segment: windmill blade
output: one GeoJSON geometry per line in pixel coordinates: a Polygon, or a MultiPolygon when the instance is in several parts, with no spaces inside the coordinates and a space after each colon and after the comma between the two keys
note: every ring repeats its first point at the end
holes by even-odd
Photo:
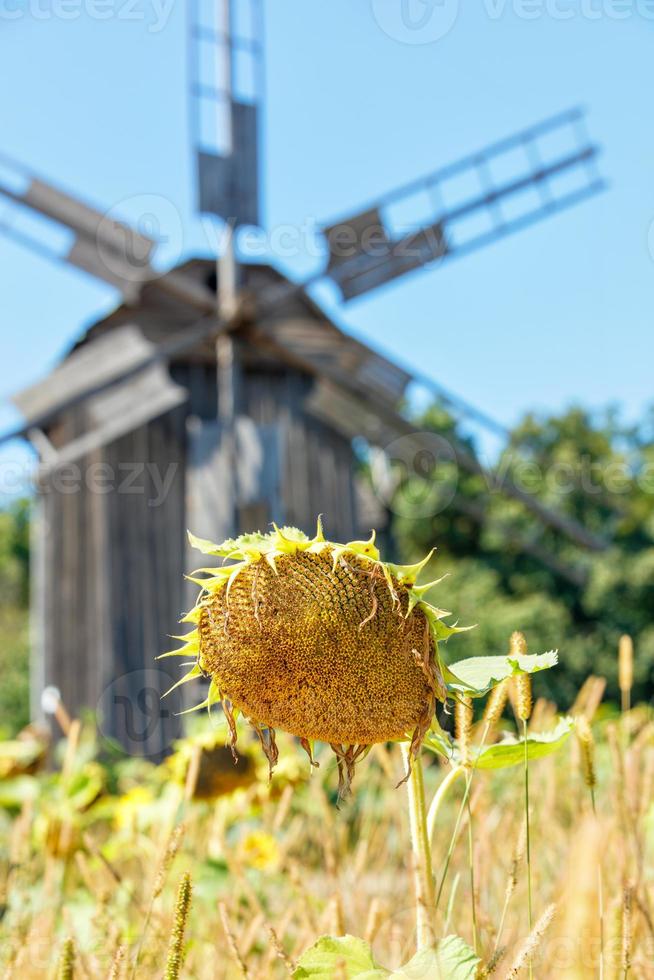
{"type": "Polygon", "coordinates": [[[71,407],[98,391],[121,379],[139,371],[147,364],[152,363],[155,345],[146,339],[138,327],[126,324],[95,340],[93,344],[80,347],[50,373],[46,379],[20,391],[11,400],[21,412],[29,427],[40,426],[43,421],[62,411],[62,406],[71,407]]]}
{"type": "Polygon", "coordinates": [[[263,88],[262,0],[220,0],[210,3],[205,0],[192,0],[190,11],[191,128],[197,180],[197,206],[200,213],[215,214],[234,227],[260,224],[259,157],[259,119],[263,88]]]}
{"type": "MultiPolygon", "coordinates": [[[[319,380],[309,398],[307,408],[317,417],[335,427],[348,437],[362,436],[372,445],[382,449],[399,438],[406,439],[406,448],[411,447],[417,456],[422,451],[434,454],[433,434],[421,431],[397,411],[377,401],[327,380],[319,380]]],[[[449,439],[447,462],[455,461],[464,471],[485,477],[487,486],[521,503],[543,524],[560,532],[582,548],[600,552],[607,548],[608,542],[590,531],[574,519],[542,504],[540,500],[517,487],[507,473],[500,479],[491,471],[485,470],[474,456],[463,445],[449,439]]]]}
{"type": "Polygon", "coordinates": [[[169,295],[205,313],[215,310],[216,298],[209,289],[174,268],[162,275],[152,267],[151,259],[157,243],[154,239],[113,218],[31,173],[27,168],[4,155],[0,155],[0,198],[7,202],[6,213],[0,213],[0,231],[17,242],[51,261],[67,263],[120,290],[127,302],[135,302],[144,285],[152,284],[169,295]],[[25,230],[23,218],[31,214],[43,219],[59,233],[57,242],[48,242],[49,237],[40,224],[38,231],[25,230]]]}
{"type": "MultiPolygon", "coordinates": [[[[588,572],[581,566],[573,565],[565,561],[538,541],[510,527],[504,529],[503,547],[514,553],[529,555],[556,575],[578,588],[584,587],[588,579],[588,572]]],[[[487,513],[483,502],[472,501],[460,494],[455,494],[450,506],[456,511],[468,517],[480,527],[484,527],[487,521],[487,513]]]]}
{"type": "Polygon", "coordinates": [[[106,214],[39,178],[21,164],[3,155],[0,159],[0,193],[10,204],[8,212],[0,222],[0,227],[5,233],[49,258],[66,262],[118,288],[127,296],[133,295],[142,283],[151,279],[154,274],[150,262],[156,243],[153,239],[111,218],[106,214]],[[20,218],[26,209],[66,229],[69,233],[62,249],[45,245],[40,235],[21,230],[20,218]]]}
{"type": "Polygon", "coordinates": [[[600,191],[606,186],[595,170],[599,148],[589,142],[584,130],[584,112],[579,107],[519,132],[476,153],[385,195],[366,209],[323,228],[329,252],[327,274],[349,301],[409,272],[436,261],[466,254],[572,205],[600,191]]]}
{"type": "Polygon", "coordinates": [[[165,365],[153,357],[156,346],[146,339],[136,326],[126,325],[74,352],[44,381],[23,390],[12,399],[25,418],[24,432],[41,451],[43,458],[41,471],[71,462],[183,403],[188,397],[188,391],[172,381],[165,365]],[[42,432],[42,427],[59,416],[63,406],[69,408],[83,404],[85,422],[83,434],[66,438],[67,433],[61,434],[55,447],[42,432]]]}
{"type": "MultiPolygon", "coordinates": [[[[41,474],[73,462],[185,403],[188,399],[188,391],[171,380],[165,365],[154,363],[134,376],[123,379],[84,400],[85,430],[83,434],[67,440],[60,446],[47,445],[39,470],[41,474]]],[[[41,434],[37,444],[43,447],[45,438],[41,434]]]]}

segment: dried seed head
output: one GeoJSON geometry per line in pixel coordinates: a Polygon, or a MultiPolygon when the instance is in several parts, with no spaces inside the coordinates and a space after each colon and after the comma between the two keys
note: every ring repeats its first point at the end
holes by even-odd
{"type": "Polygon", "coordinates": [[[75,953],[75,948],[73,938],[66,938],[63,944],[60,956],[58,968],[58,980],[73,980],[74,973],[75,953]]]}
{"type": "Polygon", "coordinates": [[[185,830],[184,824],[180,824],[173,829],[169,837],[163,857],[158,868],[153,887],[152,895],[152,899],[157,898],[162,892],[168,872],[177,853],[181,844],[185,830]]]}
{"type": "Polygon", "coordinates": [[[576,720],[576,732],[581,750],[581,755],[584,780],[588,788],[592,790],[596,787],[596,774],[594,761],[595,753],[595,744],[590,724],[585,716],[581,715],[576,720]]]}
{"type": "Polygon", "coordinates": [[[197,603],[185,620],[197,624],[175,655],[196,656],[196,664],[182,682],[203,675],[212,677],[207,705],[222,701],[232,732],[232,746],[236,741],[235,715],[241,712],[255,728],[272,767],[276,760],[274,729],[281,728],[310,744],[314,739],[330,743],[338,755],[342,790],[345,794],[363,748],[379,742],[411,738],[411,751],[415,755],[434,715],[436,699],[444,700],[447,694],[438,658],[437,643],[458,630],[441,622],[445,614],[423,598],[429,586],[417,586],[416,579],[425,562],[412,566],[394,566],[381,561],[373,540],[336,544],[325,540],[320,523],[313,539],[289,527],[266,534],[245,535],[219,546],[191,539],[204,552],[233,560],[236,564],[200,571],[208,577],[192,579],[203,587],[197,603]]]}
{"type": "Polygon", "coordinates": [[[191,903],[192,889],[190,874],[184,873],[178,891],[173,926],[171,934],[165,972],[165,980],[176,980],[180,977],[184,956],[184,936],[191,903]]]}
{"type": "Polygon", "coordinates": [[[519,631],[514,631],[510,638],[510,656],[518,656],[527,654],[527,646],[526,639],[523,633],[519,631]]]}
{"type": "Polygon", "coordinates": [[[537,949],[544,934],[549,927],[554,917],[556,906],[552,904],[546,908],[546,909],[536,923],[533,929],[520,948],[516,957],[511,967],[506,975],[506,980],[512,980],[517,977],[528,962],[537,949]]]}
{"type": "MultiPolygon", "coordinates": [[[[515,676],[516,710],[518,718],[522,721],[527,721],[531,715],[532,705],[532,696],[531,679],[529,675],[525,674],[518,674],[515,676]]],[[[527,646],[526,639],[523,633],[519,631],[514,631],[510,637],[509,646],[509,655],[512,657],[518,657],[527,654],[527,646]]]]}
{"type": "Polygon", "coordinates": [[[507,946],[501,946],[494,951],[486,966],[481,968],[481,978],[491,977],[496,971],[507,951],[507,946]]]}
{"type": "Polygon", "coordinates": [[[515,676],[515,681],[517,704],[517,712],[518,718],[522,721],[528,721],[531,714],[532,706],[532,696],[531,677],[527,674],[520,674],[515,676]]]}
{"type": "Polygon", "coordinates": [[[505,903],[507,906],[511,897],[517,886],[520,868],[524,859],[526,847],[526,821],[523,821],[520,833],[512,859],[511,865],[507,882],[505,894],[505,903]]]}
{"type": "Polygon", "coordinates": [[[622,693],[629,693],[633,685],[633,643],[631,637],[626,634],[620,637],[619,646],[619,686],[622,693]]]}
{"type": "Polygon", "coordinates": [[[454,712],[455,726],[455,735],[458,742],[461,759],[463,765],[468,766],[471,764],[470,752],[470,743],[473,720],[473,710],[472,699],[466,695],[461,695],[456,699],[454,712]]]}
{"type": "Polygon", "coordinates": [[[125,944],[121,943],[117,947],[114,953],[110,967],[108,978],[108,980],[119,980],[126,957],[127,953],[127,948],[125,944]]]}
{"type": "Polygon", "coordinates": [[[503,713],[508,697],[508,679],[504,679],[500,684],[493,688],[488,697],[483,716],[483,721],[490,731],[499,721],[503,713]]]}
{"type": "Polygon", "coordinates": [[[623,894],[622,913],[622,940],[621,965],[624,976],[626,977],[631,966],[633,938],[633,907],[634,889],[633,885],[629,884],[624,888],[623,894]]]}

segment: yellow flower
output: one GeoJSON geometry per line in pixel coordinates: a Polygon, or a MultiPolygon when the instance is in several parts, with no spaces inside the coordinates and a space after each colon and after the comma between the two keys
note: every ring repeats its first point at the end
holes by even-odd
{"type": "Polygon", "coordinates": [[[262,831],[252,831],[245,836],[240,843],[238,850],[238,858],[248,867],[259,870],[274,871],[280,866],[280,852],[276,839],[269,833],[262,831]]]}
{"type": "Polygon", "coordinates": [[[150,790],[140,785],[131,789],[117,800],[115,811],[115,819],[117,827],[121,829],[130,829],[139,824],[139,816],[153,803],[154,797],[150,790]]]}

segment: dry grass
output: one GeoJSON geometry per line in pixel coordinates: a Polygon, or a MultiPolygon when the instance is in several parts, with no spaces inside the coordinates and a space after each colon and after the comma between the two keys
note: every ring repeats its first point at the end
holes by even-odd
{"type": "MultiPolygon", "coordinates": [[[[19,808],[0,810],[0,967],[6,980],[51,977],[106,978],[192,977],[199,980],[288,978],[300,953],[322,933],[358,935],[371,943],[376,961],[392,969],[413,955],[415,923],[405,790],[393,788],[403,774],[399,747],[377,746],[358,770],[352,800],[339,811],[335,808],[336,763],[327,751],[317,755],[322,766],[310,776],[307,758],[290,738],[280,739],[281,768],[269,789],[264,765],[256,781],[214,800],[197,800],[193,792],[198,770],[197,752],[187,752],[187,773],[131,762],[109,772],[89,759],[88,737],[72,726],[59,775],[13,776],[0,784],[4,800],[21,779],[25,799],[19,808]],[[83,776],[99,780],[80,803],[78,784],[83,776]]],[[[603,708],[595,718],[598,684],[590,682],[575,709],[593,723],[594,812],[588,780],[589,731],[582,725],[582,741],[571,739],[559,754],[530,764],[530,827],[534,929],[529,936],[524,848],[524,790],[520,769],[475,772],[435,923],[437,936],[454,931],[473,944],[472,904],[478,949],[485,966],[481,976],[525,976],[529,957],[537,980],[654,977],[653,833],[654,723],[650,710],[638,706],[620,717],[603,708]],[[474,873],[470,875],[467,821],[472,815],[474,873]]],[[[439,880],[466,784],[455,782],[439,815],[433,850],[434,872],[439,880]]],[[[429,800],[447,770],[426,752],[425,779],[429,800]]],[[[545,730],[552,722],[552,706],[536,701],[531,724],[545,730]]]]}

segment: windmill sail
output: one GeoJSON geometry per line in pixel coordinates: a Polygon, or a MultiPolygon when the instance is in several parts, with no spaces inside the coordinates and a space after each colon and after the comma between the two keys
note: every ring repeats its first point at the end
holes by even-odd
{"type": "Polygon", "coordinates": [[[135,303],[144,285],[152,283],[170,296],[206,313],[215,310],[215,300],[209,288],[192,280],[174,268],[161,275],[153,266],[152,259],[158,243],[155,239],[114,218],[111,211],[104,212],[30,172],[24,165],[0,154],[0,200],[7,206],[0,210],[0,232],[49,260],[66,263],[120,290],[128,303],[135,303]]]}
{"type": "Polygon", "coordinates": [[[155,347],[136,326],[127,324],[75,351],[45,379],[18,393],[12,400],[24,416],[26,434],[41,450],[43,468],[58,466],[75,460],[182,404],[188,397],[187,391],[171,380],[166,365],[154,357],[155,347]],[[58,439],[54,447],[40,430],[44,423],[52,425],[66,408],[82,408],[85,422],[84,433],[58,439]]]}
{"type": "Polygon", "coordinates": [[[198,187],[197,207],[200,212],[217,215],[235,227],[260,224],[259,159],[259,116],[262,97],[262,19],[261,0],[216,0],[192,0],[190,18],[191,125],[198,187]]]}
{"type": "Polygon", "coordinates": [[[5,156],[0,156],[0,195],[8,204],[8,209],[0,222],[0,227],[5,233],[49,258],[63,260],[121,290],[127,298],[135,296],[141,285],[153,276],[151,258],[157,243],[152,238],[139,232],[36,176],[21,164],[5,156]],[[70,234],[60,247],[45,244],[41,235],[23,230],[19,218],[26,209],[67,230],[70,234]]]}
{"type": "Polygon", "coordinates": [[[422,266],[475,250],[600,191],[605,185],[594,169],[599,150],[585,136],[583,110],[574,109],[525,130],[390,193],[361,212],[326,226],[323,230],[329,252],[327,273],[339,288],[345,301],[352,299],[422,266]]]}

